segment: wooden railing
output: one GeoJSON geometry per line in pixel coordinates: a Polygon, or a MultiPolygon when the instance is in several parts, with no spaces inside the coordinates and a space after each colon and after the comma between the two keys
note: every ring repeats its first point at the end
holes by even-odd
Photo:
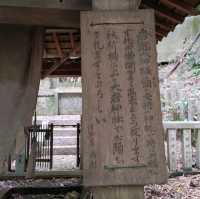
{"type": "Polygon", "coordinates": [[[163,122],[163,124],[166,132],[167,150],[167,158],[168,162],[169,172],[173,173],[181,170],[183,171],[192,171],[193,167],[199,170],[200,166],[200,121],[172,121],[168,122],[163,122]],[[177,149],[178,145],[178,141],[180,143],[181,141],[181,150],[177,149]],[[177,162],[181,163],[181,169],[178,166],[177,162]],[[179,151],[181,154],[176,153],[179,151]]]}

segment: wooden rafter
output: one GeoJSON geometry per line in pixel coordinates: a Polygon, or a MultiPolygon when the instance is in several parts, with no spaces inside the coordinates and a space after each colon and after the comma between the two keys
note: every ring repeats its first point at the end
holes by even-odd
{"type": "MultiPolygon", "coordinates": [[[[80,76],[81,74],[81,65],[79,61],[79,63],[75,63],[65,62],[63,65],[56,70],[51,73],[51,76],[61,76],[65,75],[72,76],[80,76]]],[[[49,67],[47,63],[45,65],[44,63],[43,75],[43,77],[45,73],[46,74],[50,67],[50,65],[49,67]]]]}
{"type": "Polygon", "coordinates": [[[179,10],[187,14],[192,14],[190,13],[194,12],[194,10],[192,6],[185,2],[178,0],[161,0],[159,1],[165,4],[169,5],[177,9],[178,10],[179,10]]]}
{"type": "Polygon", "coordinates": [[[165,21],[158,17],[156,17],[156,25],[160,26],[161,28],[167,32],[169,32],[174,29],[175,25],[170,23],[169,21],[165,20],[165,21]]]}
{"type": "Polygon", "coordinates": [[[33,26],[57,27],[66,28],[80,28],[80,12],[78,11],[67,10],[49,9],[36,8],[18,7],[10,7],[0,6],[0,23],[11,24],[17,24],[33,26]]]}
{"type": "Polygon", "coordinates": [[[159,41],[161,41],[163,37],[163,36],[158,33],[156,33],[156,39],[159,41]]]}
{"type": "Polygon", "coordinates": [[[73,52],[75,49],[75,45],[73,33],[70,32],[69,34],[70,36],[70,42],[72,50],[73,52]]]}
{"type": "Polygon", "coordinates": [[[161,28],[162,29],[166,32],[170,32],[171,30],[169,27],[161,23],[156,22],[156,26],[161,28]]]}
{"type": "Polygon", "coordinates": [[[167,19],[168,20],[174,23],[175,24],[181,23],[183,21],[184,17],[182,17],[174,13],[169,9],[164,6],[159,4],[160,5],[157,5],[153,3],[149,0],[143,0],[143,6],[147,8],[151,8],[155,9],[155,12],[158,17],[160,17],[160,16],[167,19]]]}
{"type": "Polygon", "coordinates": [[[163,36],[166,36],[167,34],[167,32],[160,27],[161,26],[156,25],[156,32],[163,36]]]}
{"type": "Polygon", "coordinates": [[[59,62],[54,65],[46,71],[42,77],[43,79],[49,76],[60,67],[67,61],[68,61],[69,57],[68,55],[67,57],[66,57],[59,62]]]}
{"type": "Polygon", "coordinates": [[[156,32],[156,36],[163,37],[163,34],[159,32],[156,32]]]}
{"type": "Polygon", "coordinates": [[[59,40],[56,32],[54,32],[52,33],[53,39],[57,50],[58,56],[59,54],[60,59],[63,59],[63,55],[62,48],[61,48],[59,40]]]}

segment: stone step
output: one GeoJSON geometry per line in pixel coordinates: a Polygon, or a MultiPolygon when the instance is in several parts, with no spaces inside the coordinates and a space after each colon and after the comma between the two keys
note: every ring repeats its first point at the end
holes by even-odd
{"type": "Polygon", "coordinates": [[[54,146],[53,154],[56,155],[76,155],[76,149],[77,151],[76,146],[77,145],[73,145],[69,146],[62,146],[64,147],[58,146],[54,146]]]}
{"type": "MultiPolygon", "coordinates": [[[[53,155],[76,155],[76,150],[77,152],[76,145],[69,145],[67,146],[54,146],[53,153],[53,155]]],[[[46,153],[45,153],[45,149],[48,150],[46,149],[48,148],[44,148],[44,153],[43,155],[45,156],[44,154],[48,154],[46,153]]]]}
{"type": "Polygon", "coordinates": [[[55,128],[53,134],[54,132],[54,137],[60,136],[64,137],[75,136],[77,135],[77,131],[76,128],[55,128]]]}
{"type": "Polygon", "coordinates": [[[67,146],[76,145],[77,141],[77,140],[76,136],[70,136],[66,137],[68,136],[65,137],[61,136],[57,136],[56,138],[55,136],[53,142],[54,146],[67,146]]]}
{"type": "Polygon", "coordinates": [[[55,116],[38,116],[37,119],[37,124],[41,124],[46,121],[47,122],[48,120],[48,123],[53,123],[55,125],[77,125],[75,124],[80,123],[80,115],[57,115],[55,116]]]}
{"type": "MultiPolygon", "coordinates": [[[[55,125],[78,125],[76,124],[81,122],[78,120],[49,120],[48,123],[51,124],[51,123],[55,125]]],[[[42,120],[37,120],[37,124],[41,124],[45,121],[42,120]]]]}

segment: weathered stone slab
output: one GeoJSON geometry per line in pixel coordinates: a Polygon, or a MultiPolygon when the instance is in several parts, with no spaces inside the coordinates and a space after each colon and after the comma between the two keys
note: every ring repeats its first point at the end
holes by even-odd
{"type": "Polygon", "coordinates": [[[82,50],[83,101],[83,151],[84,185],[89,186],[130,185],[143,185],[151,183],[162,183],[166,181],[166,172],[163,131],[160,104],[159,86],[156,59],[156,47],[154,17],[153,11],[149,10],[143,10],[134,12],[122,11],[84,12],[81,14],[82,50]]]}
{"type": "Polygon", "coordinates": [[[3,173],[5,169],[9,154],[15,152],[18,156],[24,149],[25,140],[24,131],[24,127],[30,125],[32,121],[32,118],[36,103],[39,86],[41,70],[43,49],[43,41],[44,29],[25,26],[11,25],[5,25],[1,24],[0,41],[1,45],[0,56],[0,91],[1,95],[0,104],[0,153],[0,173],[3,173]]]}

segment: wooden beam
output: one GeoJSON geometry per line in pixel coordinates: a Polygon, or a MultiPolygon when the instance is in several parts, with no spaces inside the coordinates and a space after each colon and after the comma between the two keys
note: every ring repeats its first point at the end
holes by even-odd
{"type": "Polygon", "coordinates": [[[55,45],[56,48],[59,56],[61,60],[62,58],[63,60],[63,54],[60,44],[58,37],[56,32],[54,32],[52,33],[53,37],[53,38],[55,45]]]}
{"type": "Polygon", "coordinates": [[[69,58],[69,56],[66,57],[62,60],[54,65],[47,71],[45,73],[42,77],[42,79],[43,79],[49,76],[50,75],[60,67],[66,62],[67,62],[67,61],[69,58]]]}
{"type": "Polygon", "coordinates": [[[162,34],[158,32],[156,32],[156,36],[160,37],[158,38],[163,38],[164,37],[163,34],[162,34]]]}
{"type": "Polygon", "coordinates": [[[78,11],[74,11],[54,9],[33,8],[15,7],[8,7],[0,6],[0,23],[11,24],[17,24],[35,26],[55,27],[70,28],[80,28],[80,12],[78,11]]]}
{"type": "MultiPolygon", "coordinates": [[[[61,71],[70,70],[70,71],[77,70],[81,70],[81,63],[79,62],[80,63],[66,62],[60,67],[58,67],[60,68],[55,71],[59,71],[57,70],[61,71]]],[[[50,64],[46,62],[43,60],[43,71],[47,71],[51,68],[53,64],[52,63],[50,64]]]]}
{"type": "MultiPolygon", "coordinates": [[[[63,49],[71,50],[71,44],[67,42],[60,41],[60,47],[63,49]]],[[[49,43],[45,43],[46,48],[49,49],[55,49],[56,47],[55,48],[55,43],[53,42],[47,42],[49,43]]],[[[76,42],[76,45],[80,46],[80,42],[76,42]]]]}
{"type": "Polygon", "coordinates": [[[168,31],[166,32],[172,31],[175,27],[175,25],[171,23],[169,22],[171,21],[164,20],[163,21],[160,17],[156,16],[156,25],[160,26],[162,29],[168,31]]]}
{"type": "Polygon", "coordinates": [[[156,33],[156,37],[157,41],[161,41],[163,37],[163,36],[156,33]]]}
{"type": "Polygon", "coordinates": [[[200,129],[200,122],[198,121],[164,121],[163,124],[164,128],[167,129],[200,129]]]}
{"type": "Polygon", "coordinates": [[[66,72],[60,71],[56,71],[54,72],[50,75],[48,76],[51,77],[63,77],[70,76],[73,77],[71,76],[76,77],[78,76],[79,78],[81,75],[81,71],[64,71],[66,72]]]}
{"type": "Polygon", "coordinates": [[[155,9],[156,16],[157,15],[167,19],[172,22],[176,24],[177,24],[181,23],[184,19],[185,18],[180,16],[176,14],[174,14],[169,8],[168,10],[165,6],[156,4],[151,2],[152,1],[147,0],[143,0],[143,6],[148,8],[152,8],[155,9]]]}
{"type": "Polygon", "coordinates": [[[90,10],[92,6],[91,0],[61,0],[63,1],[55,0],[41,0],[43,1],[35,0],[1,0],[0,2],[0,6],[8,6],[19,7],[38,8],[51,8],[55,9],[74,10],[90,10]]]}
{"type": "Polygon", "coordinates": [[[176,9],[181,11],[187,14],[191,14],[194,13],[194,8],[192,6],[185,2],[183,2],[179,0],[160,0],[161,3],[172,6],[172,7],[176,8],[176,9]]]}
{"type": "Polygon", "coordinates": [[[158,25],[156,25],[156,33],[158,33],[163,36],[167,36],[168,32],[164,30],[158,25]]]}

